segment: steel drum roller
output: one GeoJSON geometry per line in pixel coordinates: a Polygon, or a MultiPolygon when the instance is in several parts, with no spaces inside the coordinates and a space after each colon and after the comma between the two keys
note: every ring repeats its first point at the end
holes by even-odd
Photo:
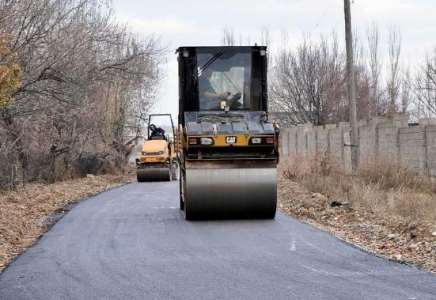
{"type": "Polygon", "coordinates": [[[252,218],[269,219],[274,218],[276,210],[277,196],[276,168],[236,168],[232,169],[186,169],[185,196],[185,210],[186,218],[191,220],[200,219],[217,219],[234,218],[241,219],[252,218]]]}
{"type": "Polygon", "coordinates": [[[170,181],[171,179],[171,172],[170,168],[144,168],[142,169],[137,169],[137,178],[139,182],[150,181],[170,181]]]}

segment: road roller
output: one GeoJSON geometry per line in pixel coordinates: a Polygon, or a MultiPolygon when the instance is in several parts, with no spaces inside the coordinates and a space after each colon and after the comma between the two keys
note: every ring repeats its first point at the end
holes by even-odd
{"type": "Polygon", "coordinates": [[[179,72],[179,111],[176,149],[180,170],[180,208],[187,220],[230,219],[271,219],[275,217],[277,200],[277,190],[276,171],[279,158],[278,143],[279,129],[276,123],[268,121],[267,72],[267,48],[263,46],[224,46],[222,47],[181,47],[177,49],[179,72]]]}
{"type": "Polygon", "coordinates": [[[169,117],[171,121],[173,133],[173,137],[169,135],[153,135],[148,129],[148,136],[143,145],[140,157],[136,159],[137,178],[138,182],[151,181],[170,181],[171,179],[176,180],[178,169],[177,165],[178,163],[176,158],[174,144],[171,139],[174,137],[174,128],[171,116],[170,114],[151,114],[149,117],[149,126],[151,123],[151,117],[165,116],[169,117]]]}

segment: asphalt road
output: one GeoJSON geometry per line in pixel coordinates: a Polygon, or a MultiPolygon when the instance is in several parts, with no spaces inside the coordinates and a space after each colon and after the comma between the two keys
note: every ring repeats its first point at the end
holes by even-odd
{"type": "Polygon", "coordinates": [[[347,299],[436,299],[436,276],[375,257],[342,242],[327,234],[280,213],[274,220],[188,222],[183,220],[178,208],[178,182],[162,183],[135,183],[103,193],[78,205],[65,216],[30,249],[16,260],[0,277],[0,299],[171,299],[347,299]]]}

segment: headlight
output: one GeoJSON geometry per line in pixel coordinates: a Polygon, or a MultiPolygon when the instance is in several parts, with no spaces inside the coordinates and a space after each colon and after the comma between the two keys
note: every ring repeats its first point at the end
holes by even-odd
{"type": "Polygon", "coordinates": [[[142,151],[141,154],[142,155],[146,155],[146,152],[142,151]]]}
{"type": "Polygon", "coordinates": [[[274,144],[275,138],[271,136],[267,136],[269,137],[254,137],[250,138],[250,144],[253,145],[259,145],[274,144]]]}
{"type": "Polygon", "coordinates": [[[164,151],[159,151],[159,155],[160,155],[164,154],[164,151]]]}
{"type": "Polygon", "coordinates": [[[200,144],[203,145],[213,145],[213,139],[211,138],[200,138],[200,144]]]}
{"type": "Polygon", "coordinates": [[[262,142],[262,138],[258,137],[256,138],[251,138],[251,143],[254,144],[261,144],[262,142]]]}

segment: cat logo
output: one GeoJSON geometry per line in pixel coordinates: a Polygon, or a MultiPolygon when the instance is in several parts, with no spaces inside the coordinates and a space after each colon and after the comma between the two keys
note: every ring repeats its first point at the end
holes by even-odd
{"type": "Polygon", "coordinates": [[[237,137],[235,136],[227,136],[225,139],[226,143],[229,144],[235,144],[237,141],[237,137]]]}

